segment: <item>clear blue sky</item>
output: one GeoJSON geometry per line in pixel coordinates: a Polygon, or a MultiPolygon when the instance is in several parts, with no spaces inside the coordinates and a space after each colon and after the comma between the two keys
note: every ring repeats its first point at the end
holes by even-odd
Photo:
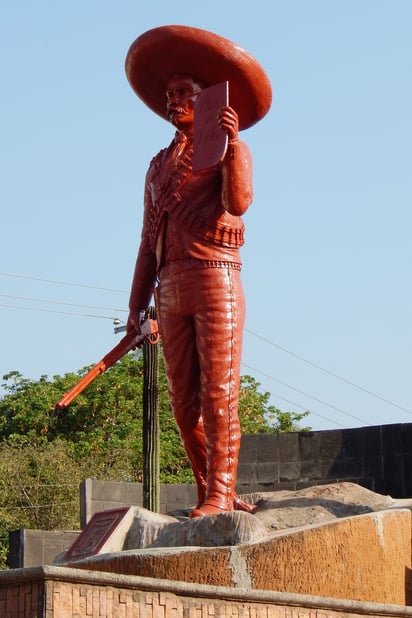
{"type": "Polygon", "coordinates": [[[283,410],[312,411],[306,422],[317,430],[412,421],[411,363],[412,335],[411,243],[412,213],[412,3],[408,0],[283,1],[216,1],[184,3],[93,0],[65,2],[22,0],[3,3],[0,12],[1,95],[0,100],[0,201],[3,219],[0,249],[0,377],[14,369],[31,379],[74,371],[97,361],[120,340],[113,332],[112,318],[126,319],[129,290],[141,226],[143,179],[149,159],[173,137],[171,127],[144,107],[129,87],[124,72],[124,60],[131,41],[147,29],[171,22],[211,29],[243,46],[260,60],[272,81],[275,96],[269,116],[243,135],[254,156],[255,200],[245,218],[247,229],[243,274],[248,309],[242,373],[253,375],[272,396],[271,402],[283,410]]]}

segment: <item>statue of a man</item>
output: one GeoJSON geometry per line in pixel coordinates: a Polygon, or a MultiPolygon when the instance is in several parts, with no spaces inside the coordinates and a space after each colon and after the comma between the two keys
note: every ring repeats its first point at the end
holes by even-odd
{"type": "Polygon", "coordinates": [[[247,145],[239,139],[238,131],[255,123],[268,111],[271,103],[271,85],[262,68],[253,57],[233,43],[207,31],[181,26],[164,26],[145,33],[132,44],[126,60],[126,72],[133,89],[151,109],[170,121],[176,130],[172,143],[156,155],[150,163],[145,182],[143,227],[130,295],[128,331],[139,331],[140,311],[148,308],[154,293],[167,373],[170,401],[185,449],[191,464],[198,488],[198,502],[190,516],[195,517],[236,509],[253,511],[235,493],[236,474],[241,435],[238,414],[238,398],[245,305],[240,273],[244,226],[241,217],[252,202],[252,159],[247,145]],[[195,173],[192,168],[194,115],[195,101],[203,89],[225,81],[229,82],[229,103],[218,111],[216,121],[228,138],[226,155],[213,166],[195,173]]]}

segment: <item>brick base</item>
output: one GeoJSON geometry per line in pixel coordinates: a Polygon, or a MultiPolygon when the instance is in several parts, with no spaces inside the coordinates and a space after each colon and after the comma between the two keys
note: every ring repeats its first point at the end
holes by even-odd
{"type": "Polygon", "coordinates": [[[78,570],[60,567],[38,567],[30,569],[21,569],[0,573],[0,617],[5,618],[16,618],[23,615],[32,618],[156,618],[208,618],[220,616],[228,618],[355,618],[367,615],[376,617],[397,616],[412,616],[412,609],[393,605],[355,602],[275,592],[236,590],[229,588],[173,582],[155,579],[78,570]]]}

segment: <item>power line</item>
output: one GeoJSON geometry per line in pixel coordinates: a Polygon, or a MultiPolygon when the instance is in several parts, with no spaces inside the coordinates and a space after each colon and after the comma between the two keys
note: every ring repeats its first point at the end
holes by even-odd
{"type": "Polygon", "coordinates": [[[245,328],[245,330],[257,338],[274,347],[323,372],[355,388],[370,395],[371,396],[382,401],[407,413],[412,415],[412,411],[377,394],[345,378],[314,363],[295,353],[294,353],[283,347],[252,331],[245,328]]]}
{"type": "Polygon", "coordinates": [[[35,489],[47,487],[48,488],[61,488],[59,489],[70,487],[78,487],[78,483],[63,483],[58,484],[38,483],[31,484],[22,484],[8,485],[8,488],[15,490],[27,490],[35,488],[35,489]]]}
{"type": "Polygon", "coordinates": [[[18,506],[0,507],[0,511],[15,510],[26,510],[43,509],[55,507],[60,506],[64,506],[72,504],[76,504],[78,503],[77,499],[72,501],[64,502],[58,502],[50,504],[35,505],[29,506],[18,506]]]}
{"type": "Polygon", "coordinates": [[[32,297],[20,296],[16,295],[0,294],[0,297],[5,298],[15,299],[28,301],[35,302],[39,302],[47,304],[62,305],[83,308],[87,308],[107,310],[111,310],[121,312],[127,312],[127,310],[115,307],[108,307],[95,305],[81,304],[62,301],[57,301],[32,297]]]}
{"type": "MultiPolygon", "coordinates": [[[[310,413],[311,415],[316,416],[331,423],[343,428],[346,428],[346,426],[340,423],[335,420],[312,411],[307,409],[303,406],[282,396],[272,391],[268,391],[270,395],[274,397],[278,400],[279,399],[288,403],[292,405],[297,408],[299,408],[310,413]]],[[[252,367],[251,370],[255,371],[252,367]]]]}
{"type": "MultiPolygon", "coordinates": [[[[367,424],[367,421],[349,413],[344,410],[315,397],[272,376],[256,369],[244,363],[241,363],[247,368],[271,380],[279,383],[287,387],[324,405],[356,420],[367,424]]],[[[42,312],[92,318],[109,319],[113,322],[116,318],[112,316],[104,316],[100,315],[50,310],[46,309],[26,307],[15,305],[0,304],[0,307],[10,308],[33,311],[38,311],[42,312]]],[[[340,425],[335,420],[325,417],[311,411],[311,413],[330,422],[340,425]]],[[[279,398],[291,403],[296,406],[297,404],[277,395],[275,395],[279,398]]],[[[261,339],[264,339],[255,333],[250,333],[261,339]]],[[[280,347],[275,344],[271,344],[276,347],[280,347]]],[[[325,372],[330,373],[326,369],[325,372]]],[[[304,408],[298,405],[298,407],[304,408]]]]}
{"type": "Polygon", "coordinates": [[[280,399],[288,403],[293,405],[295,407],[300,408],[305,411],[307,411],[312,415],[320,418],[338,426],[342,428],[346,428],[346,426],[340,423],[335,420],[317,413],[310,410],[306,410],[306,408],[297,403],[290,400],[270,391],[269,390],[269,394],[277,399],[280,399]]]}
{"type": "Polygon", "coordinates": [[[319,399],[280,380],[273,377],[263,372],[257,370],[244,363],[242,363],[245,367],[260,374],[269,379],[279,383],[286,387],[314,400],[324,405],[356,420],[367,424],[367,421],[351,414],[342,409],[335,406],[319,399]]]}
{"type": "Polygon", "coordinates": [[[17,309],[29,311],[37,311],[56,314],[67,315],[82,317],[95,318],[108,319],[112,321],[116,319],[116,318],[112,316],[108,316],[93,314],[80,313],[61,311],[45,309],[41,308],[27,307],[17,305],[1,304],[0,302],[0,307],[7,308],[17,309]]]}
{"type": "Polygon", "coordinates": [[[96,286],[97,285],[84,284],[69,282],[60,280],[56,280],[39,277],[25,275],[14,273],[10,273],[0,272],[0,276],[8,277],[13,278],[18,278],[56,284],[77,287],[89,288],[93,289],[113,292],[126,293],[126,291],[118,289],[96,286]]]}
{"type": "MultiPolygon", "coordinates": [[[[245,328],[245,331],[258,339],[323,372],[383,402],[407,413],[412,415],[412,411],[373,392],[311,361],[264,337],[249,329],[245,328]]],[[[102,287],[89,284],[83,284],[26,275],[15,273],[10,273],[0,272],[0,276],[38,281],[55,284],[121,293],[127,293],[124,290],[102,287]]],[[[107,316],[59,311],[10,305],[0,304],[0,307],[38,311],[83,317],[91,317],[114,320],[113,316],[107,316]]],[[[39,299],[32,298],[25,299],[37,302],[47,302],[51,304],[59,304],[71,306],[96,308],[126,312],[124,309],[113,309],[90,305],[84,305],[54,301],[43,301],[39,299]]],[[[24,297],[19,297],[7,296],[10,298],[20,298],[24,299],[24,297]]],[[[311,395],[306,395],[314,399],[311,395]]],[[[343,411],[344,414],[349,414],[343,411]]],[[[271,379],[275,379],[268,376],[271,379]]]]}

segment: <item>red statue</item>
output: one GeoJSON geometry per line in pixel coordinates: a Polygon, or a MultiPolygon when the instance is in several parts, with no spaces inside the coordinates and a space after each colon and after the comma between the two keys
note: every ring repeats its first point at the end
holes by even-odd
{"type": "Polygon", "coordinates": [[[152,159],[146,176],[142,235],[131,289],[128,332],[140,332],[140,311],[147,309],[154,294],[167,371],[170,399],[183,443],[194,473],[198,489],[198,503],[190,517],[196,517],[236,509],[253,511],[253,507],[240,500],[234,491],[241,435],[238,414],[238,398],[245,305],[240,274],[241,264],[239,249],[244,241],[244,227],[241,217],[252,202],[252,159],[247,145],[238,138],[238,131],[250,127],[265,115],[271,105],[271,85],[263,69],[252,56],[232,42],[208,31],[182,26],[163,26],[144,33],[130,47],[126,61],[126,73],[133,90],[152,110],[172,123],[176,132],[171,144],[152,159]],[[220,155],[210,167],[195,172],[192,167],[196,100],[210,87],[222,84],[218,96],[228,83],[229,100],[213,115],[226,141],[220,155]]]}

